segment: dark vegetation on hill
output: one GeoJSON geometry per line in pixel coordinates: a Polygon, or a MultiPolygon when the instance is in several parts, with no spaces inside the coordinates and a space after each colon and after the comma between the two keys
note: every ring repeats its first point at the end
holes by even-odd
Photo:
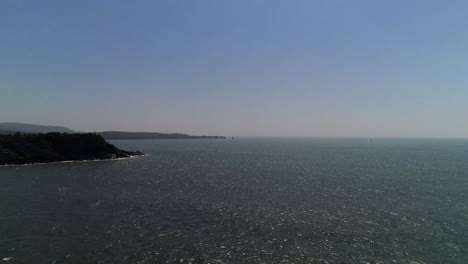
{"type": "Polygon", "coordinates": [[[106,131],[97,133],[107,140],[112,140],[135,139],[223,139],[226,137],[220,136],[191,136],[186,134],[176,133],[166,133],[144,132],[134,132],[112,131],[106,131]]]}
{"type": "Polygon", "coordinates": [[[74,160],[90,160],[111,159],[134,156],[135,155],[144,155],[140,152],[133,152],[121,150],[106,142],[106,140],[99,135],[90,133],[80,134],[72,134],[52,132],[44,134],[24,134],[18,133],[6,135],[0,135],[0,165],[13,164],[45,163],[52,162],[74,160]]]}
{"type": "Polygon", "coordinates": [[[0,135],[3,134],[13,134],[16,132],[11,130],[0,129],[0,135]]]}

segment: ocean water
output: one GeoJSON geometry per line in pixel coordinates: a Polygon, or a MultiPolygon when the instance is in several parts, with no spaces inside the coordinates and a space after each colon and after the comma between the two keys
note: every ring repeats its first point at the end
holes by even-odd
{"type": "Polygon", "coordinates": [[[271,139],[112,141],[116,146],[129,150],[141,150],[149,156],[114,161],[51,164],[27,166],[0,167],[0,262],[9,263],[412,263],[468,263],[468,140],[426,139],[271,139]]]}

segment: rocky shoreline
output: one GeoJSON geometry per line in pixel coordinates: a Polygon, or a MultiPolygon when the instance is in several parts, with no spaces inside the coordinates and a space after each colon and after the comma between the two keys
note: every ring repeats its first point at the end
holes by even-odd
{"type": "Polygon", "coordinates": [[[35,134],[26,134],[17,133],[10,135],[0,135],[0,165],[17,165],[41,163],[47,163],[67,161],[78,161],[107,160],[118,159],[144,155],[142,152],[121,150],[109,143],[99,135],[90,133],[78,134],[57,133],[35,134]]]}

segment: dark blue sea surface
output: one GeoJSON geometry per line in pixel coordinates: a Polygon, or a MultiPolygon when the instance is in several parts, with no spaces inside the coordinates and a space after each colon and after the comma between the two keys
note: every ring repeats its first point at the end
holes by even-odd
{"type": "Polygon", "coordinates": [[[0,167],[0,262],[9,263],[412,263],[468,263],[468,140],[444,139],[269,139],[248,139],[218,140],[170,140],[112,141],[116,146],[128,150],[140,150],[150,155],[126,160],[0,167]]]}

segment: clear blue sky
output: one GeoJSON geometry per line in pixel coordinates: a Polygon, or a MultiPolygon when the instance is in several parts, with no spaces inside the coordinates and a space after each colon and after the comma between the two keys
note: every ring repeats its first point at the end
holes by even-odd
{"type": "Polygon", "coordinates": [[[176,132],[246,136],[376,136],[468,137],[468,1],[395,0],[391,1],[332,1],[237,0],[157,1],[62,1],[27,1],[5,0],[0,2],[0,121],[13,121],[66,126],[81,131],[118,130],[176,132]]]}

